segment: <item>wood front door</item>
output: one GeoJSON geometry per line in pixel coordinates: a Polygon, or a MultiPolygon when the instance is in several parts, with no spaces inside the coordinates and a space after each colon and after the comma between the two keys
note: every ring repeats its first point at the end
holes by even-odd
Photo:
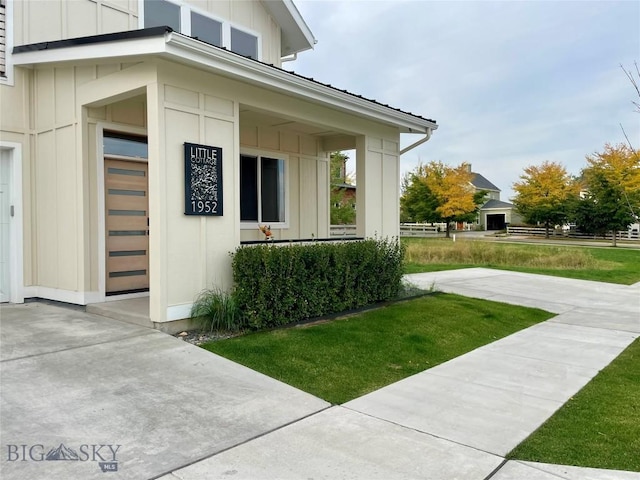
{"type": "Polygon", "coordinates": [[[106,293],[111,294],[145,290],[149,289],[148,230],[148,171],[146,162],[120,160],[104,158],[105,173],[106,265],[106,293]]]}

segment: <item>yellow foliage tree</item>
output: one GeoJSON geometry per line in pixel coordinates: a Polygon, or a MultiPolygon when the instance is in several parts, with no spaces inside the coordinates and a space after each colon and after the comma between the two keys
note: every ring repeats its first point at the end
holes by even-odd
{"type": "Polygon", "coordinates": [[[579,194],[579,185],[568,173],[562,165],[555,162],[545,161],[539,166],[529,166],[524,169],[524,173],[520,177],[521,181],[513,183],[513,188],[516,194],[513,203],[528,223],[543,223],[545,227],[545,236],[549,238],[549,229],[551,225],[561,224],[565,222],[569,216],[573,202],[579,194]]]}
{"type": "Polygon", "coordinates": [[[603,151],[586,156],[587,166],[582,172],[583,178],[586,185],[586,195],[584,200],[592,201],[594,211],[593,215],[599,217],[603,230],[613,231],[613,244],[616,245],[616,232],[622,230],[626,230],[630,224],[637,222],[640,214],[640,157],[637,151],[624,144],[612,145],[606,144],[603,151]]]}
{"type": "Polygon", "coordinates": [[[449,237],[451,221],[474,221],[478,208],[484,196],[478,197],[472,185],[473,175],[470,171],[467,164],[462,164],[457,167],[451,167],[435,161],[423,166],[421,179],[437,201],[436,211],[447,225],[446,236],[449,237]]]}

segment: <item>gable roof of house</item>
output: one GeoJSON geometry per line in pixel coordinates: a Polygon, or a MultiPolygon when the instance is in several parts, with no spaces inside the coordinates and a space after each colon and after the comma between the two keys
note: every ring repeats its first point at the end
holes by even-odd
{"type": "Polygon", "coordinates": [[[488,201],[481,207],[481,210],[490,209],[497,209],[514,208],[514,205],[510,203],[499,200],[492,199],[488,201]]]}
{"type": "Polygon", "coordinates": [[[354,190],[357,188],[356,185],[345,183],[331,183],[331,186],[335,188],[342,188],[348,190],[354,190]]]}
{"type": "Polygon", "coordinates": [[[480,190],[492,190],[500,192],[501,190],[491,182],[483,176],[481,174],[473,172],[474,177],[471,182],[473,186],[480,190]]]}
{"type": "Polygon", "coordinates": [[[263,4],[267,10],[280,26],[281,32],[281,55],[284,56],[295,54],[307,50],[312,49],[316,43],[316,39],[292,0],[262,0],[263,4]]]}
{"type": "Polygon", "coordinates": [[[148,28],[17,46],[13,50],[14,65],[23,66],[93,60],[116,59],[123,62],[150,55],[165,57],[177,62],[214,71],[218,74],[230,77],[299,97],[396,126],[403,133],[426,133],[438,128],[436,121],[388,105],[287,70],[236,53],[177,32],[167,26],[148,28]]]}

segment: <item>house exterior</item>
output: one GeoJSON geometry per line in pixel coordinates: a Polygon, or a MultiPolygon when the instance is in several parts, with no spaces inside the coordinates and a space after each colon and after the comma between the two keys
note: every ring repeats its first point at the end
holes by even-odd
{"type": "MultiPolygon", "coordinates": [[[[477,223],[485,230],[504,230],[508,224],[518,223],[522,221],[513,204],[506,202],[500,200],[500,189],[482,175],[476,172],[472,172],[474,176],[472,182],[473,187],[477,191],[484,191],[488,194],[485,198],[485,202],[479,211],[477,223]]],[[[469,171],[471,171],[471,165],[469,165],[469,171]]]]}
{"type": "Polygon", "coordinates": [[[42,298],[84,305],[134,297],[148,298],[150,324],[165,330],[170,323],[188,317],[193,300],[202,289],[214,286],[227,290],[232,284],[230,253],[243,243],[264,238],[258,227],[268,223],[276,239],[329,238],[329,152],[355,148],[358,180],[357,231],[359,237],[399,235],[400,134],[412,133],[419,144],[437,128],[437,123],[281,69],[283,60],[312,49],[316,39],[291,0],[236,1],[176,0],[0,0],[0,12],[5,25],[0,74],[0,300],[21,303],[26,298],[42,298]]]}

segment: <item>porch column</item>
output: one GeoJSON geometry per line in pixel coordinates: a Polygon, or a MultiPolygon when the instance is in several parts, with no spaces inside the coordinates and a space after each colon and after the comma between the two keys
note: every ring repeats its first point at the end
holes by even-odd
{"type": "Polygon", "coordinates": [[[151,322],[165,322],[167,317],[168,296],[167,279],[167,223],[166,219],[167,203],[166,186],[167,182],[166,173],[166,157],[164,136],[160,133],[164,131],[164,116],[162,115],[163,93],[157,82],[147,86],[147,118],[148,156],[149,228],[149,313],[151,322]]]}
{"type": "Polygon", "coordinates": [[[357,136],[356,141],[356,173],[357,179],[356,210],[357,235],[367,237],[389,238],[399,236],[399,198],[400,192],[399,149],[399,133],[391,132],[382,137],[372,136],[357,136]]]}

